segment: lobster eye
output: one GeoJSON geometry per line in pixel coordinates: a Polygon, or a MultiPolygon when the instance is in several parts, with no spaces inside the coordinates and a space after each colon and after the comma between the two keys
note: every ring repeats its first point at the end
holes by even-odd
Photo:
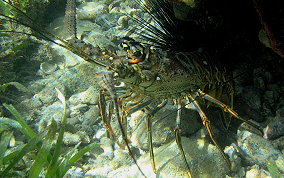
{"type": "Polygon", "coordinates": [[[141,51],[136,51],[132,54],[134,54],[134,56],[139,57],[142,55],[141,51]]]}
{"type": "Polygon", "coordinates": [[[124,42],[123,41],[120,45],[123,50],[125,51],[130,50],[130,46],[126,43],[124,42]]]}

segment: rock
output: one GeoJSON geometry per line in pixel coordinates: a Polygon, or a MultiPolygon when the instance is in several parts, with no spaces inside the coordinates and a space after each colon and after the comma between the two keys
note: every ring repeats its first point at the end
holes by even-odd
{"type": "Polygon", "coordinates": [[[249,178],[269,178],[271,177],[269,173],[266,171],[260,168],[259,167],[258,165],[254,165],[251,169],[246,172],[246,176],[244,177],[249,178]]]}
{"type": "Polygon", "coordinates": [[[264,138],[270,139],[274,139],[278,138],[282,136],[284,136],[284,117],[277,117],[273,118],[270,118],[270,123],[265,127],[264,132],[264,138]]]}
{"type": "Polygon", "coordinates": [[[106,156],[110,158],[111,159],[113,159],[114,156],[113,143],[114,145],[113,141],[106,137],[102,137],[104,138],[101,138],[100,143],[101,144],[100,147],[104,150],[104,154],[103,152],[100,156],[106,156]]]}
{"type": "MultiPolygon", "coordinates": [[[[78,33],[77,35],[80,40],[82,36],[83,42],[84,40],[87,44],[88,42],[88,38],[86,36],[89,32],[98,33],[102,33],[104,32],[100,29],[103,28],[99,25],[95,23],[88,20],[79,20],[77,23],[77,33],[78,33]]],[[[94,43],[93,45],[95,45],[94,43]]]]}
{"type": "Polygon", "coordinates": [[[77,133],[75,134],[79,136],[81,141],[82,141],[83,144],[89,144],[91,141],[90,137],[88,135],[85,131],[77,131],[79,132],[75,132],[77,133]]]}
{"type": "Polygon", "coordinates": [[[102,14],[108,13],[108,7],[102,3],[94,2],[86,2],[88,3],[83,3],[82,6],[78,7],[77,15],[78,19],[87,20],[91,20],[95,19],[97,15],[102,14]]]}
{"type": "MultiPolygon", "coordinates": [[[[229,171],[223,158],[215,146],[207,143],[203,139],[189,138],[182,137],[182,142],[191,170],[193,177],[224,177],[229,171]]],[[[138,164],[144,173],[148,177],[188,177],[184,163],[181,158],[179,150],[175,142],[173,141],[154,150],[157,173],[156,175],[153,173],[149,156],[149,154],[146,154],[140,158],[139,157],[138,164]]],[[[135,165],[128,167],[123,167],[109,173],[107,177],[125,177],[127,172],[127,177],[140,177],[142,176],[135,165]]]]}
{"type": "Polygon", "coordinates": [[[88,111],[84,113],[83,120],[82,124],[84,125],[88,125],[91,126],[95,124],[96,123],[101,122],[99,110],[98,106],[92,106],[94,105],[90,106],[88,111]]]}
{"type": "MultiPolygon", "coordinates": [[[[154,146],[159,146],[163,144],[168,143],[175,138],[174,128],[177,126],[175,122],[176,118],[177,108],[170,104],[168,104],[153,116],[152,121],[152,137],[154,146]]],[[[137,126],[130,126],[134,129],[131,137],[132,144],[144,150],[148,150],[147,128],[146,127],[146,119],[144,113],[134,114],[131,120],[136,120],[137,126]]],[[[181,120],[181,130],[183,135],[189,135],[195,133],[202,125],[196,121],[200,118],[197,112],[192,110],[186,109],[182,109],[181,120]]]]}
{"type": "Polygon", "coordinates": [[[281,137],[276,139],[272,141],[272,143],[275,149],[282,150],[283,150],[282,152],[283,155],[284,153],[284,151],[283,153],[284,149],[284,136],[281,137]]]}
{"type": "MultiPolygon", "coordinates": [[[[225,161],[216,147],[208,143],[202,139],[191,137],[193,138],[188,138],[182,137],[181,141],[183,145],[186,155],[188,161],[190,166],[193,177],[224,177],[230,172],[226,165],[225,161]]],[[[156,167],[157,169],[157,174],[155,175],[152,170],[150,158],[148,153],[144,155],[138,159],[138,164],[142,170],[144,174],[148,177],[188,177],[186,168],[180,154],[178,147],[174,141],[169,143],[158,148],[154,150],[156,167]]],[[[89,170],[85,175],[86,176],[97,177],[95,176],[110,177],[140,177],[142,176],[129,154],[128,151],[124,150],[116,149],[113,153],[114,157],[110,158],[104,154],[100,155],[96,161],[96,166],[89,170]]],[[[104,138],[105,139],[101,139],[101,143],[105,145],[109,148],[112,142],[109,142],[109,140],[104,138]]]]}
{"type": "Polygon", "coordinates": [[[53,119],[57,122],[61,122],[61,121],[63,114],[64,108],[61,102],[57,101],[58,102],[55,102],[51,105],[50,105],[45,108],[43,108],[42,112],[40,114],[40,118],[43,120],[49,120],[53,119]]]}
{"type": "Polygon", "coordinates": [[[265,95],[263,96],[266,101],[270,104],[271,104],[275,101],[274,100],[275,91],[267,91],[263,94],[265,95]]]}
{"type": "Polygon", "coordinates": [[[261,107],[261,91],[253,88],[251,87],[246,87],[243,92],[244,101],[253,109],[260,109],[261,107]]]}
{"type": "Polygon", "coordinates": [[[128,26],[128,17],[126,16],[122,16],[118,19],[117,24],[122,28],[124,28],[128,26]]]}
{"type": "Polygon", "coordinates": [[[281,108],[276,111],[276,117],[284,117],[284,107],[281,108]]]}
{"type": "Polygon", "coordinates": [[[49,62],[44,62],[40,64],[40,70],[42,74],[51,74],[57,70],[58,68],[57,64],[47,63],[49,62]]]}
{"type": "Polygon", "coordinates": [[[24,112],[34,110],[41,109],[39,108],[43,106],[43,104],[39,98],[38,97],[34,97],[30,99],[27,99],[23,101],[17,105],[16,104],[16,108],[17,108],[19,112],[24,112]]]}
{"type": "Polygon", "coordinates": [[[237,146],[233,143],[232,142],[231,146],[227,146],[224,151],[228,156],[230,160],[232,166],[231,169],[236,175],[243,176],[244,178],[245,174],[245,171],[243,167],[241,167],[241,164],[242,160],[240,156],[240,154],[237,150],[236,148],[237,146]]]}
{"type": "Polygon", "coordinates": [[[94,45],[97,46],[101,49],[109,50],[114,51],[117,47],[118,46],[114,44],[110,39],[111,36],[106,37],[106,34],[99,33],[93,32],[92,32],[88,34],[88,38],[87,42],[92,44],[96,44],[94,45]]]}
{"type": "Polygon", "coordinates": [[[251,133],[247,131],[238,131],[238,145],[243,152],[246,156],[245,157],[248,162],[252,162],[262,166],[266,166],[268,160],[269,161],[275,161],[276,164],[279,170],[284,171],[284,157],[282,153],[274,148],[271,143],[267,140],[255,134],[251,133]]]}
{"type": "Polygon", "coordinates": [[[89,87],[86,91],[73,95],[69,98],[69,102],[74,105],[77,104],[86,104],[91,105],[89,104],[93,105],[98,103],[98,92],[95,88],[91,86],[92,87],[89,87]]]}
{"type": "Polygon", "coordinates": [[[258,88],[258,89],[265,90],[265,83],[263,79],[264,78],[257,76],[259,77],[255,77],[254,80],[254,86],[258,88]]]}
{"type": "MultiPolygon", "coordinates": [[[[98,74],[98,67],[94,65],[89,65],[91,64],[87,62],[83,62],[78,65],[75,66],[73,70],[73,73],[77,74],[74,76],[79,79],[77,86],[82,86],[82,87],[79,88],[83,88],[83,86],[89,86],[87,87],[92,86],[95,88],[100,88],[99,84],[98,83],[99,81],[95,78],[98,74]],[[82,85],[83,84],[85,85],[82,85]]],[[[97,92],[99,91],[98,89],[97,92]]],[[[75,88],[74,86],[73,88],[75,88]]]]}
{"type": "Polygon", "coordinates": [[[66,120],[66,124],[70,125],[75,126],[75,125],[80,123],[82,119],[79,118],[81,117],[71,117],[66,120]]]}
{"type": "Polygon", "coordinates": [[[79,143],[80,141],[81,143],[81,139],[79,135],[70,133],[71,132],[65,132],[64,135],[63,139],[63,143],[68,146],[73,146],[79,143]]]}

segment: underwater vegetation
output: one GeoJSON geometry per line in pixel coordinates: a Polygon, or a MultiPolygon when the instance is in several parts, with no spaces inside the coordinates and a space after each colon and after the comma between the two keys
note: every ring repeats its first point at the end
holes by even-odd
{"type": "MultiPolygon", "coordinates": [[[[27,176],[63,177],[71,167],[84,167],[75,163],[85,155],[100,146],[105,152],[93,154],[96,160],[87,164],[96,167],[110,165],[115,169],[122,164],[122,160],[135,163],[137,171],[133,176],[150,176],[154,174],[161,176],[171,175],[170,171],[163,173],[168,161],[182,170],[180,176],[197,177],[208,174],[213,169],[222,167],[222,175],[242,174],[241,162],[236,152],[252,153],[251,159],[269,170],[276,178],[280,175],[279,170],[283,171],[283,156],[260,136],[252,136],[255,140],[247,139],[251,133],[244,131],[237,131],[240,121],[255,129],[254,131],[261,136],[263,131],[259,124],[247,119],[252,115],[253,119],[259,122],[264,122],[263,116],[270,115],[266,113],[259,117],[254,113],[264,108],[259,100],[260,90],[255,91],[250,88],[237,89],[234,83],[246,77],[255,68],[261,68],[253,73],[254,77],[262,74],[269,79],[261,67],[274,60],[263,58],[259,51],[279,60],[279,56],[274,56],[259,44],[257,33],[260,25],[258,21],[251,22],[254,16],[241,20],[233,14],[239,6],[244,7],[245,16],[250,14],[246,3],[233,8],[223,1],[176,1],[152,0],[131,2],[124,4],[120,1],[89,2],[77,7],[75,0],[67,0],[64,24],[65,35],[51,33],[32,16],[26,13],[26,4],[20,5],[1,0],[1,39],[7,42],[0,59],[3,64],[9,63],[11,67],[2,69],[0,74],[13,71],[13,60],[20,56],[28,54],[30,49],[38,50],[37,44],[51,42],[64,48],[62,56],[68,56],[64,62],[53,61],[54,53],[36,62],[40,64],[40,76],[46,80],[38,85],[28,86],[37,91],[30,100],[21,102],[17,107],[25,112],[25,106],[37,114],[26,120],[12,105],[5,104],[0,116],[1,126],[1,164],[0,174],[6,176],[27,176]],[[246,105],[254,109],[251,115],[237,112],[233,108],[236,94],[246,93],[246,105]],[[97,136],[100,131],[79,124],[87,120],[94,125],[100,118],[105,127],[104,136],[97,136]],[[20,131],[24,136],[22,143],[12,147],[13,135],[20,131]],[[145,161],[151,165],[151,170],[137,159],[143,150],[149,152],[145,161]],[[202,141],[196,135],[202,124],[205,137],[210,141],[202,141]],[[70,133],[76,126],[80,131],[86,140],[70,133]],[[79,82],[91,78],[94,84],[88,88],[79,82]],[[238,139],[240,150],[232,146],[224,151],[225,147],[238,139]],[[67,135],[82,141],[63,141],[67,135]],[[71,52],[82,58],[71,62],[71,52]],[[84,77],[72,76],[78,71],[87,73],[84,77]],[[264,151],[269,156],[259,159],[254,155],[261,155],[264,151]],[[87,5],[95,9],[95,14],[88,13],[87,5]],[[91,30],[80,31],[80,27],[86,28],[89,24],[91,30]],[[192,108],[195,114],[183,114],[192,108]],[[59,107],[63,113],[61,118],[57,115],[59,107]],[[273,159],[266,166],[262,160],[273,159]],[[56,91],[60,102],[55,100],[54,91],[56,91]],[[204,157],[208,157],[214,161],[203,161],[204,157]],[[57,108],[57,113],[52,113],[52,108],[57,108]],[[128,156],[124,155],[122,150],[127,150],[128,156]],[[83,24],[77,19],[86,19],[83,24]],[[259,60],[245,60],[259,57],[259,60]],[[196,119],[185,120],[188,116],[196,119]],[[159,128],[160,122],[166,126],[159,128]],[[225,136],[229,138],[228,142],[224,141],[225,136]],[[12,42],[8,43],[11,38],[16,39],[12,42]],[[86,110],[94,112],[88,115],[86,110]],[[139,10],[130,9],[128,5],[139,10]],[[30,120],[37,122],[34,126],[30,120]],[[196,136],[191,139],[187,139],[192,135],[196,136]],[[204,149],[197,152],[200,146],[204,149]],[[236,66],[248,65],[244,68],[236,66]],[[249,100],[256,96],[257,100],[249,100]],[[170,152],[163,153],[163,149],[170,152]],[[258,148],[252,149],[255,144],[258,148]],[[255,44],[255,49],[250,48],[255,44]]],[[[274,107],[266,112],[270,112],[281,108],[281,104],[277,105],[272,102],[279,100],[284,87],[264,93],[274,107]],[[277,90],[279,95],[274,94],[277,90]]],[[[6,93],[9,85],[21,88],[17,76],[7,79],[4,75],[0,88],[0,94],[6,93]]],[[[257,84],[264,90],[266,89],[260,78],[257,84]]],[[[250,170],[255,169],[267,175],[268,173],[257,167],[250,170]]],[[[284,83],[281,79],[274,83],[284,83]]],[[[18,65],[23,66],[24,61],[18,65]]]]}
{"type": "MultiPolygon", "coordinates": [[[[14,165],[19,164],[20,160],[34,160],[28,172],[28,177],[39,177],[41,172],[45,172],[43,177],[63,177],[73,164],[78,160],[87,152],[95,147],[99,147],[97,143],[93,143],[79,150],[77,149],[78,145],[71,149],[63,155],[61,155],[62,144],[66,121],[66,103],[63,94],[57,89],[59,99],[62,103],[64,105],[63,114],[59,131],[57,134],[57,123],[53,120],[52,120],[45,133],[38,134],[34,132],[32,128],[27,124],[25,120],[12,105],[4,104],[4,107],[11,112],[15,119],[12,119],[4,117],[0,117],[1,128],[1,150],[0,154],[1,158],[1,177],[24,177],[27,175],[24,169],[18,165],[16,169],[14,165]],[[18,146],[14,147],[14,150],[8,150],[8,145],[15,144],[10,142],[14,138],[12,129],[15,129],[21,132],[26,138],[27,142],[18,146]]],[[[25,163],[21,165],[21,166],[25,166],[25,163]]]]}

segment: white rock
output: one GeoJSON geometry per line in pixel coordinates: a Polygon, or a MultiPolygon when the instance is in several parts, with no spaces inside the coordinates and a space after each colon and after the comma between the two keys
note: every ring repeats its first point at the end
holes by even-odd
{"type": "Polygon", "coordinates": [[[63,142],[64,144],[69,146],[79,144],[77,143],[81,142],[81,139],[79,135],[70,133],[71,132],[66,132],[64,133],[63,142]]]}
{"type": "Polygon", "coordinates": [[[278,169],[284,172],[284,157],[282,153],[278,150],[276,150],[270,142],[262,137],[247,131],[240,131],[239,129],[238,134],[238,145],[243,152],[247,155],[246,159],[251,162],[252,161],[258,164],[266,167],[267,161],[275,161],[276,165],[278,169]]]}
{"type": "Polygon", "coordinates": [[[101,3],[95,2],[86,2],[88,3],[84,3],[82,6],[78,7],[77,15],[78,19],[91,20],[95,19],[96,16],[100,14],[103,14],[108,12],[108,7],[105,5],[101,3]]]}
{"type": "Polygon", "coordinates": [[[98,100],[98,92],[96,88],[95,90],[95,88],[91,86],[92,87],[90,87],[85,91],[71,96],[69,100],[71,104],[80,104],[78,103],[85,104],[97,104],[98,100]]]}

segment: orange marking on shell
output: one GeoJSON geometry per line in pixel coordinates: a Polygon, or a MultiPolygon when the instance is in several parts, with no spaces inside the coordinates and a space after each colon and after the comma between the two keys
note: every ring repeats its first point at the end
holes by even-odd
{"type": "Polygon", "coordinates": [[[143,61],[144,60],[138,59],[134,59],[132,60],[128,60],[128,63],[132,64],[136,64],[143,61]]]}

